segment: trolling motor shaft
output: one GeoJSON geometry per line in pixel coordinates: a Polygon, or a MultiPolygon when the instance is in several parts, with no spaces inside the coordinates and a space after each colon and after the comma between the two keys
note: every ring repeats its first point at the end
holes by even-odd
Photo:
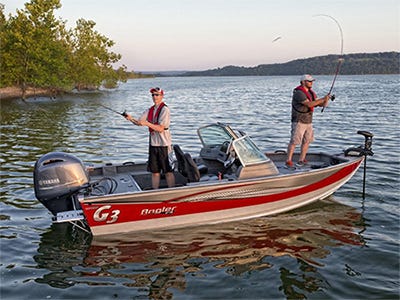
{"type": "Polygon", "coordinates": [[[365,192],[366,178],[367,160],[367,156],[372,156],[375,154],[372,150],[372,141],[373,135],[372,133],[368,131],[364,131],[360,130],[361,131],[357,131],[357,134],[363,135],[365,139],[364,144],[364,146],[358,146],[360,147],[346,149],[344,152],[345,156],[364,156],[364,163],[363,182],[363,199],[365,199],[365,192]]]}
{"type": "Polygon", "coordinates": [[[365,199],[365,194],[366,176],[366,170],[367,156],[373,156],[372,145],[372,140],[373,134],[367,131],[358,131],[357,133],[362,135],[365,137],[364,148],[364,164],[363,183],[363,199],[365,199]]]}

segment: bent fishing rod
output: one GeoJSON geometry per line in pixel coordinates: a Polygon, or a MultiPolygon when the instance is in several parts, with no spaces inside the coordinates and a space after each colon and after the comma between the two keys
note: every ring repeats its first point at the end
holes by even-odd
{"type": "MultiPolygon", "coordinates": [[[[329,15],[324,14],[320,14],[318,15],[314,15],[314,17],[320,16],[325,17],[327,17],[331,19],[335,22],[338,27],[340,33],[341,41],[341,49],[337,64],[336,69],[331,86],[329,90],[328,94],[331,94],[337,78],[339,74],[341,65],[344,60],[343,55],[343,32],[341,27],[339,23],[336,19],[329,15]]],[[[331,98],[332,101],[334,101],[335,97],[335,95],[332,95],[331,98]]],[[[322,112],[324,111],[325,107],[323,107],[321,111],[322,112]]]]}
{"type": "MultiPolygon", "coordinates": [[[[118,111],[104,105],[100,103],[99,104],[99,105],[106,109],[118,114],[124,117],[125,119],[128,115],[125,109],[122,113],[118,111]]],[[[138,121],[134,118],[132,116],[130,120],[133,124],[137,125],[138,121]]]]}

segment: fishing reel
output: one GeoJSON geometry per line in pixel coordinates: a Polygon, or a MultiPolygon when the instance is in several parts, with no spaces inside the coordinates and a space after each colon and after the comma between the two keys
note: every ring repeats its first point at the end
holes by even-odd
{"type": "Polygon", "coordinates": [[[128,115],[125,109],[122,113],[120,113],[122,116],[126,118],[128,115]]]}
{"type": "MultiPolygon", "coordinates": [[[[332,101],[334,101],[336,97],[335,94],[332,94],[329,99],[332,101]]],[[[322,113],[324,111],[325,107],[323,107],[321,111],[322,113]]]]}

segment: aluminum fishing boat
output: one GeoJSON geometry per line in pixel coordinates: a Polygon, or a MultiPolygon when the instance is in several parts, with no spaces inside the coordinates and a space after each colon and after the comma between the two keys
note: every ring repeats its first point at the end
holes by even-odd
{"type": "MultiPolygon", "coordinates": [[[[128,162],[120,164],[107,164],[99,166],[85,166],[81,160],[73,155],[61,152],[51,152],[44,155],[36,162],[34,170],[35,197],[53,214],[53,222],[72,222],[83,229],[90,230],[94,236],[135,231],[168,229],[218,223],[276,214],[300,207],[331,195],[351,178],[368,155],[372,155],[372,133],[365,131],[359,131],[365,138],[364,145],[347,149],[339,154],[317,153],[307,154],[308,164],[298,167],[286,168],[286,152],[265,153],[258,148],[249,136],[241,131],[235,131],[227,124],[218,123],[198,128],[198,133],[202,146],[198,157],[182,150],[184,146],[174,145],[175,161],[174,160],[175,187],[168,188],[163,177],[159,189],[151,189],[151,173],[147,172],[147,163],[128,162]]],[[[299,154],[295,153],[294,160],[298,159],[299,154]]]]}

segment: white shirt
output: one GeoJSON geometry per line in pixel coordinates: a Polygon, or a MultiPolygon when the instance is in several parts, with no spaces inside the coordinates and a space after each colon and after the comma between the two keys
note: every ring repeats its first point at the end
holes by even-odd
{"type": "MultiPolygon", "coordinates": [[[[153,131],[150,134],[150,142],[152,146],[167,146],[171,147],[172,145],[172,141],[171,134],[169,129],[170,125],[170,112],[169,107],[165,105],[161,110],[158,120],[158,124],[164,126],[165,130],[161,132],[153,131]]],[[[140,118],[140,120],[146,120],[149,112],[150,108],[144,112],[140,118]]],[[[153,120],[158,109],[158,105],[154,108],[153,115],[153,120]]]]}

